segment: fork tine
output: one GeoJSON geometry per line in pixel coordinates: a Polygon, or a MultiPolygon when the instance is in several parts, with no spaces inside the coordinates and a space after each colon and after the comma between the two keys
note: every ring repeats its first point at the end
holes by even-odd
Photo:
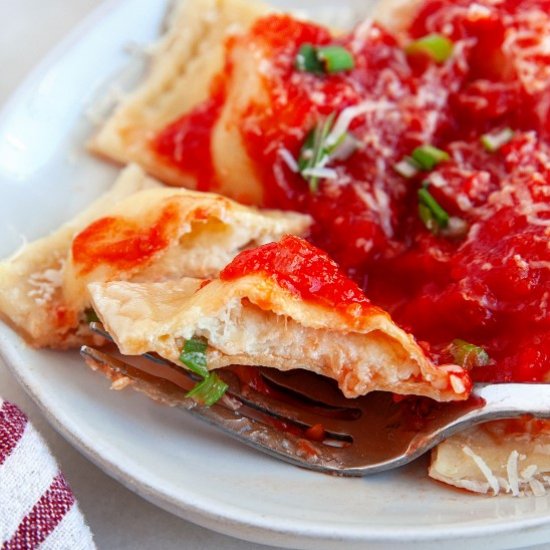
{"type": "MultiPolygon", "coordinates": [[[[250,407],[262,413],[283,421],[292,423],[306,429],[321,423],[328,438],[351,442],[352,438],[346,428],[346,421],[357,419],[357,414],[361,414],[359,410],[350,406],[339,409],[305,403],[300,401],[301,394],[296,393],[296,396],[291,396],[278,392],[274,395],[258,392],[248,386],[245,393],[241,390],[233,393],[244,403],[250,407]]],[[[222,370],[217,372],[224,381],[229,382],[231,374],[222,370]]],[[[259,371],[264,375],[268,371],[273,369],[265,369],[258,367],[259,371]]],[[[266,378],[271,379],[271,373],[267,373],[266,378]]]]}
{"type": "MultiPolygon", "coordinates": [[[[255,391],[248,388],[245,394],[241,390],[241,385],[237,378],[225,369],[217,373],[229,387],[228,394],[232,397],[236,398],[242,403],[262,413],[284,422],[295,424],[306,429],[319,423],[320,418],[317,410],[312,411],[311,407],[304,408],[297,399],[292,400],[292,404],[255,391]]],[[[352,440],[345,429],[345,423],[325,415],[322,423],[326,433],[331,438],[339,440],[352,440]]],[[[163,365],[171,369],[177,369],[178,372],[186,374],[194,380],[200,379],[185,369],[178,368],[168,361],[156,355],[145,353],[143,357],[159,365],[163,365]]],[[[90,329],[113,343],[112,337],[99,322],[91,322],[90,329]]],[[[272,369],[261,369],[264,377],[269,381],[273,381],[275,374],[272,369]]],[[[346,405],[345,410],[361,412],[346,405]]],[[[341,397],[337,404],[341,406],[345,399],[341,397]]],[[[332,401],[339,399],[332,395],[332,401]]],[[[141,369],[146,365],[141,364],[141,369]]]]}
{"type": "Polygon", "coordinates": [[[183,372],[182,380],[177,384],[166,379],[151,374],[130,364],[123,360],[89,346],[81,346],[80,353],[88,365],[95,370],[101,370],[113,382],[115,389],[123,387],[126,382],[139,383],[140,387],[135,389],[152,387],[157,391],[162,393],[171,399],[175,399],[178,403],[181,401],[182,391],[191,389],[194,385],[194,381],[189,379],[185,382],[188,377],[186,372],[183,372]]]}
{"type": "MultiPolygon", "coordinates": [[[[280,429],[268,413],[272,414],[271,401],[262,409],[249,399],[251,406],[244,403],[247,396],[236,392],[231,396],[226,395],[212,407],[203,406],[186,397],[187,390],[196,382],[185,371],[174,366],[155,364],[153,373],[141,369],[127,362],[84,345],[80,352],[91,367],[103,371],[113,382],[116,389],[128,384],[156,399],[185,409],[195,416],[217,427],[231,437],[265,453],[292,464],[312,470],[344,476],[365,476],[407,464],[437,444],[444,438],[482,421],[515,417],[530,413],[546,418],[550,417],[550,386],[546,384],[511,384],[479,386],[470,400],[453,403],[439,403],[429,400],[395,401],[390,393],[373,392],[355,401],[362,414],[351,423],[352,444],[334,447],[312,441],[280,429]],[[167,372],[171,376],[178,372],[178,380],[164,377],[167,372]],[[157,370],[166,371],[157,376],[157,370]]],[[[272,398],[261,394],[262,399],[272,398]]]]}
{"type": "MultiPolygon", "coordinates": [[[[129,357],[117,359],[92,348],[83,346],[82,353],[92,367],[99,368],[111,379],[113,370],[119,376],[131,379],[136,389],[170,405],[183,407],[203,419],[217,426],[231,436],[257,449],[299,466],[336,475],[352,476],[365,475],[363,464],[367,456],[376,463],[380,447],[376,442],[388,437],[387,433],[372,433],[372,415],[389,414],[393,413],[393,404],[388,396],[371,394],[356,401],[351,409],[345,399],[325,384],[318,399],[335,407],[342,406],[353,413],[358,411],[355,405],[360,403],[359,412],[360,419],[351,426],[349,420],[327,416],[321,417],[309,407],[297,406],[299,399],[294,400],[292,404],[246,387],[244,394],[240,382],[235,374],[222,369],[217,374],[230,386],[225,395],[239,403],[239,413],[230,412],[228,408],[217,404],[209,409],[196,404],[193,400],[185,398],[181,388],[164,380],[159,387],[159,369],[167,369],[170,374],[176,373],[192,381],[198,380],[194,374],[152,354],[143,354],[144,362],[133,356],[132,362],[140,362],[138,369],[128,363],[129,357]],[[326,437],[333,446],[304,439],[274,427],[272,419],[305,428],[322,423],[326,437]],[[148,367],[147,361],[154,361],[154,368],[148,367]],[[342,446],[342,442],[352,442],[342,446]],[[146,377],[143,371],[150,372],[146,377]]],[[[301,375],[275,372],[271,369],[261,369],[263,378],[280,386],[298,388],[298,395],[310,397],[311,393],[303,390],[308,387],[308,372],[303,380],[301,375]],[[298,384],[286,384],[285,377],[295,382],[299,380],[298,384]]],[[[91,322],[90,329],[112,342],[112,338],[100,322],[91,322]]],[[[381,456],[381,467],[373,466],[369,473],[387,469],[381,456]]],[[[406,450],[400,448],[395,450],[402,453],[406,450]]],[[[193,387],[186,384],[186,391],[193,387]]]]}
{"type": "MultiPolygon", "coordinates": [[[[352,401],[353,406],[330,385],[311,383],[312,372],[281,373],[268,369],[259,369],[265,380],[296,395],[289,403],[286,395],[271,395],[256,391],[247,383],[241,384],[237,371],[232,367],[219,370],[218,374],[229,386],[228,391],[217,404],[209,408],[198,404],[185,396],[198,380],[194,374],[152,354],[136,357],[116,358],[84,345],[81,352],[89,365],[104,372],[114,383],[116,389],[130,383],[137,389],[162,402],[184,408],[196,416],[216,426],[232,437],[256,449],[290,463],[313,470],[344,476],[364,476],[407,464],[438,442],[433,439],[426,445],[424,431],[411,424],[411,416],[406,401],[397,404],[391,394],[386,392],[374,392],[352,401]],[[325,436],[321,444],[290,432],[288,426],[306,429],[317,424],[323,425],[325,436]],[[304,398],[311,401],[304,407],[304,398]]],[[[449,405],[444,409],[454,416],[463,415],[462,407],[473,407],[467,402],[459,402],[454,409],[449,405]]],[[[92,323],[91,329],[113,341],[100,323],[92,323]]]]}
{"type": "Polygon", "coordinates": [[[106,331],[102,323],[95,321],[93,321],[89,323],[89,328],[94,332],[102,336],[108,340],[112,342],[113,340],[112,336],[106,331]]]}
{"type": "Polygon", "coordinates": [[[116,358],[88,346],[82,346],[81,355],[92,368],[101,370],[113,381],[127,379],[136,389],[156,398],[161,398],[165,403],[183,408],[193,415],[214,425],[230,436],[256,449],[298,466],[305,467],[309,469],[343,475],[358,475],[345,471],[345,466],[339,458],[339,449],[307,440],[293,434],[282,431],[259,418],[257,412],[243,404],[236,409],[229,399],[225,399],[210,407],[206,407],[185,396],[184,390],[173,382],[159,378],[143,371],[118,358],[116,358]]]}
{"type": "MultiPolygon", "coordinates": [[[[89,324],[89,328],[94,332],[105,338],[107,340],[114,343],[113,337],[107,332],[102,323],[94,321],[89,324]]],[[[163,365],[172,366],[172,364],[166,360],[158,356],[148,353],[146,353],[142,356],[155,363],[163,365]]],[[[193,373],[186,371],[194,380],[199,380],[199,377],[195,376],[193,373]]]]}

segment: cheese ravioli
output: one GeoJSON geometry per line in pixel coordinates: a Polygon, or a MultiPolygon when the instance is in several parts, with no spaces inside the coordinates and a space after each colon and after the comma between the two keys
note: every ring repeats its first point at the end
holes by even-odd
{"type": "Polygon", "coordinates": [[[11,257],[0,263],[0,311],[5,319],[34,346],[60,348],[71,347],[92,340],[86,321],[85,311],[90,305],[86,284],[95,281],[122,280],[156,281],[184,276],[212,277],[241,250],[275,240],[288,233],[305,234],[310,224],[309,216],[289,212],[261,211],[243,206],[218,195],[165,187],[146,176],[140,168],[133,166],[123,172],[113,189],[83,213],[49,236],[28,245],[11,257]]]}
{"type": "Polygon", "coordinates": [[[435,366],[426,356],[414,338],[398,327],[384,311],[370,303],[359,288],[342,274],[334,263],[322,252],[298,237],[286,237],[281,241],[243,252],[221,272],[220,277],[206,282],[190,278],[162,283],[140,283],[118,282],[89,284],[89,289],[95,310],[123,353],[131,355],[154,352],[178,365],[183,342],[192,338],[204,338],[208,343],[208,369],[214,369],[234,364],[272,367],[281,370],[301,368],[335,379],[346,397],[356,397],[374,390],[429,396],[440,401],[466,399],[471,387],[468,375],[457,365],[435,366]]]}

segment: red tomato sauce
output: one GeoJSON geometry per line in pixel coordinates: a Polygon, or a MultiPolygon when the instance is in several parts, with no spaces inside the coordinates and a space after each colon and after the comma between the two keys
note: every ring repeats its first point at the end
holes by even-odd
{"type": "Polygon", "coordinates": [[[205,103],[201,104],[189,113],[169,125],[156,136],[152,144],[153,148],[158,155],[169,160],[172,165],[194,177],[197,182],[197,189],[204,191],[214,190],[216,186],[216,176],[210,149],[210,137],[223,105],[223,95],[217,94],[205,103]]]}
{"type": "Polygon", "coordinates": [[[174,205],[168,204],[161,211],[152,225],[143,227],[136,221],[123,217],[105,217],[95,221],[74,238],[72,249],[73,259],[81,274],[87,274],[100,264],[107,264],[116,269],[127,270],[142,265],[148,261],[157,253],[168,246],[172,229],[177,225],[179,213],[174,205]]]}
{"type": "Polygon", "coordinates": [[[345,276],[338,266],[326,253],[299,237],[288,236],[277,242],[264,245],[257,248],[241,252],[220,274],[220,280],[230,281],[250,274],[262,274],[272,279],[281,287],[309,302],[320,303],[335,309],[369,310],[373,307],[357,284],[345,276]]]}
{"type": "MultiPolygon", "coordinates": [[[[449,343],[457,337],[485,347],[492,362],[471,372],[475,380],[530,381],[550,379],[550,275],[550,49],[546,46],[550,31],[550,0],[457,0],[426,0],[419,8],[404,38],[395,36],[375,23],[362,23],[352,33],[333,39],[324,28],[277,14],[260,19],[247,34],[227,42],[227,63],[219,85],[230,90],[236,54],[260,52],[259,82],[262,93],[240,113],[239,128],[245,148],[264,191],[264,206],[297,210],[311,214],[315,221],[310,240],[331,255],[348,275],[355,279],[374,303],[388,310],[399,324],[419,338],[436,360],[449,361],[449,343]],[[362,114],[352,117],[347,128],[359,145],[351,155],[330,164],[334,177],[321,179],[317,191],[311,191],[307,181],[287,159],[297,159],[307,136],[323,117],[358,106],[362,114]],[[353,70],[323,75],[301,72],[294,67],[297,53],[303,43],[343,45],[354,57],[353,70]],[[429,231],[418,216],[418,191],[423,184],[451,217],[462,222],[465,232],[451,236],[429,231]],[[448,152],[451,160],[409,179],[397,174],[394,165],[421,144],[430,144],[448,152]],[[453,54],[444,63],[404,53],[408,42],[432,33],[443,34],[453,42],[453,54]],[[510,127],[515,132],[512,140],[493,153],[483,149],[480,136],[510,127]]],[[[204,159],[207,173],[211,162],[207,137],[219,112],[219,104],[207,102],[169,127],[165,159],[177,166],[179,161],[169,152],[176,142],[184,148],[198,140],[203,144],[195,157],[204,159]]],[[[197,173],[185,163],[180,169],[197,173]]]]}

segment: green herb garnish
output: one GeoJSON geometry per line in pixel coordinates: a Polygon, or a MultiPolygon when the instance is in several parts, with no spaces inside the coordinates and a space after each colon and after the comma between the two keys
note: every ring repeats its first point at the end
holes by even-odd
{"type": "Polygon", "coordinates": [[[454,46],[453,42],[446,37],[440,34],[434,33],[435,34],[430,34],[408,44],[404,51],[409,55],[425,54],[439,64],[443,63],[452,56],[454,46]]]}
{"type": "Polygon", "coordinates": [[[318,191],[320,177],[314,171],[324,167],[328,160],[330,155],[339,144],[338,142],[330,148],[327,144],[327,139],[333,125],[335,117],[335,113],[333,113],[319,122],[308,134],[299,154],[298,163],[299,170],[303,177],[308,181],[310,190],[313,194],[318,191]]]}
{"type": "Polygon", "coordinates": [[[216,374],[208,371],[206,352],[208,345],[204,339],[194,338],[185,341],[180,357],[181,362],[187,366],[191,371],[203,378],[201,382],[197,383],[194,388],[185,395],[208,406],[215,404],[224,394],[228,387],[216,374]]]}
{"type": "Polygon", "coordinates": [[[330,74],[350,70],[355,67],[353,56],[350,51],[343,47],[336,45],[317,47],[310,44],[303,44],[296,55],[295,64],[296,69],[303,72],[309,72],[315,74],[321,74],[326,73],[330,74]]]}
{"type": "Polygon", "coordinates": [[[448,225],[449,221],[449,215],[439,204],[425,187],[423,187],[417,191],[419,200],[418,207],[419,216],[428,230],[435,234],[439,233],[441,229],[445,229],[448,225]]]}
{"type": "Polygon", "coordinates": [[[295,60],[295,65],[298,70],[304,72],[308,72],[318,74],[322,74],[324,70],[323,64],[319,58],[317,53],[317,49],[311,44],[305,44],[300,47],[295,60]]]}
{"type": "Polygon", "coordinates": [[[329,73],[333,73],[345,71],[353,69],[355,65],[353,57],[350,51],[343,47],[334,45],[334,46],[321,47],[317,49],[317,57],[323,65],[325,72],[329,73]]]}
{"type": "Polygon", "coordinates": [[[456,339],[451,343],[450,350],[455,362],[466,369],[485,366],[490,363],[490,358],[487,352],[481,347],[460,339],[456,339]]]}
{"type": "Polygon", "coordinates": [[[195,387],[186,394],[186,397],[190,397],[202,403],[207,406],[210,406],[216,403],[225,393],[229,386],[224,382],[214,373],[209,373],[202,382],[198,383],[195,387]]]}
{"type": "Polygon", "coordinates": [[[180,361],[196,374],[204,378],[206,378],[209,374],[207,367],[206,351],[207,347],[207,343],[200,339],[193,338],[186,341],[180,356],[180,361]]]}
{"type": "Polygon", "coordinates": [[[429,171],[431,170],[441,163],[450,160],[450,156],[447,152],[428,144],[425,144],[414,149],[411,156],[412,158],[422,170],[429,171]]]}
{"type": "Polygon", "coordinates": [[[87,323],[89,324],[93,322],[100,322],[100,320],[97,314],[93,308],[89,308],[85,309],[84,314],[86,322],[87,323]]]}

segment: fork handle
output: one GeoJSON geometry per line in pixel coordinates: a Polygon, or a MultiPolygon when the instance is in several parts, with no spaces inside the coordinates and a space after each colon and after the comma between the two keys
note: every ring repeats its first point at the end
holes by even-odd
{"type": "Polygon", "coordinates": [[[474,390],[473,395],[480,397],[485,401],[485,405],[482,409],[469,413],[475,416],[477,421],[481,418],[486,420],[515,417],[528,414],[543,418],[550,418],[550,384],[507,384],[497,384],[477,385],[474,390]]]}

